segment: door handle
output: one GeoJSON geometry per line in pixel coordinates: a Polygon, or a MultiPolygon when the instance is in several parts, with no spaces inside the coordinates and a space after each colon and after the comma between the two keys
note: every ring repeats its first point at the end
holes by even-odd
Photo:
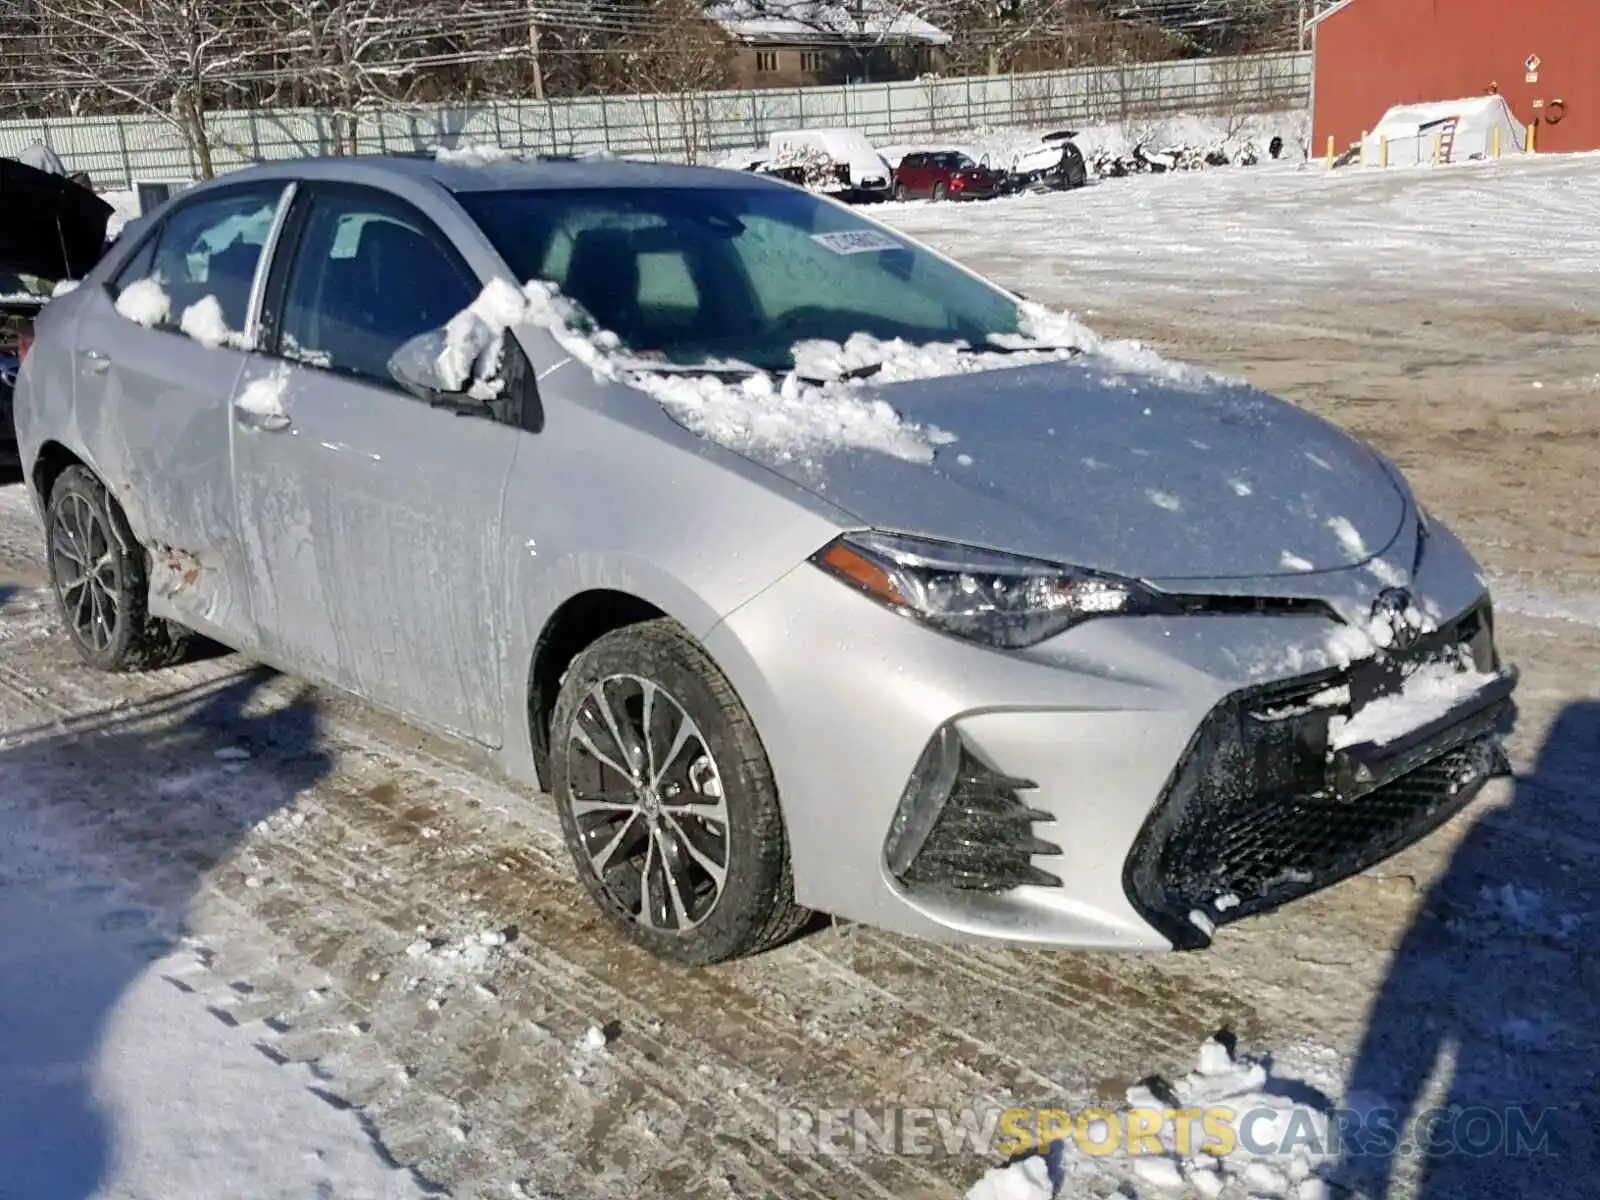
{"type": "Polygon", "coordinates": [[[110,358],[104,352],[94,349],[88,349],[83,352],[84,366],[85,373],[96,374],[102,374],[111,366],[110,358]]]}
{"type": "Polygon", "coordinates": [[[286,413],[256,413],[235,405],[234,410],[236,422],[242,426],[266,432],[279,432],[289,429],[292,420],[286,413]]]}

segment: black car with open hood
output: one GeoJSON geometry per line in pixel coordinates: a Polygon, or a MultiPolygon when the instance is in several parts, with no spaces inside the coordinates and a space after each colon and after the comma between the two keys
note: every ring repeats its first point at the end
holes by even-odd
{"type": "Polygon", "coordinates": [[[81,278],[94,266],[104,252],[106,231],[112,208],[85,186],[69,178],[7,158],[0,158],[0,460],[13,450],[12,391],[33,320],[59,280],[81,278]]]}
{"type": "Polygon", "coordinates": [[[0,158],[0,271],[57,280],[82,277],[95,265],[103,252],[108,221],[114,210],[91,190],[66,177],[42,171],[15,160],[0,158]]]}

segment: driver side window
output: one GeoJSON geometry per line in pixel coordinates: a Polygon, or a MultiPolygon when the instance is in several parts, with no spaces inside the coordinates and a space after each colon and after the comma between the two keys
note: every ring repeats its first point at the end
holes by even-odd
{"type": "Polygon", "coordinates": [[[479,290],[474,276],[429,220],[403,201],[361,188],[320,193],[313,200],[288,281],[280,325],[278,352],[284,357],[397,389],[388,366],[392,354],[413,336],[442,327],[473,302],[479,290]]]}

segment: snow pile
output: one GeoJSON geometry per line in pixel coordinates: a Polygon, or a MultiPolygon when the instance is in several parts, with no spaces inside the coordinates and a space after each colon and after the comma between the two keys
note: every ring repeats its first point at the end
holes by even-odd
{"type": "Polygon", "coordinates": [[[968,1191],[966,1200],[1052,1200],[1054,1193],[1046,1159],[1036,1156],[1019,1161],[1004,1168],[992,1168],[968,1191]]]}
{"type": "MultiPolygon", "coordinates": [[[[1049,1166],[1055,1162],[1058,1176],[1083,1172],[1124,1177],[1117,1195],[1195,1195],[1212,1200],[1224,1194],[1262,1200],[1322,1200],[1330,1194],[1321,1174],[1337,1166],[1336,1139],[1330,1136],[1329,1104],[1314,1087],[1302,1080],[1273,1075],[1266,1060],[1236,1060],[1230,1048],[1215,1037],[1201,1045],[1195,1070],[1173,1085],[1156,1078],[1126,1090],[1128,1110],[1139,1110],[1146,1139],[1138,1143],[1133,1113],[1090,1121],[1081,1134],[1075,1131],[1047,1151],[989,1171],[967,1192],[967,1200],[1051,1200],[1056,1194],[1049,1166]],[[1089,1154],[1079,1145],[1081,1135],[1101,1149],[1089,1154]],[[1193,1113],[1185,1127],[1175,1109],[1193,1113]],[[1116,1151],[1107,1153],[1108,1139],[1119,1139],[1116,1151]]],[[[1060,1193],[1063,1197],[1090,1193],[1064,1181],[1060,1193]]]]}
{"type": "Polygon", "coordinates": [[[227,346],[243,349],[251,349],[243,332],[229,330],[220,303],[215,296],[207,295],[184,310],[179,323],[181,331],[208,348],[227,346]]]}
{"type": "Polygon", "coordinates": [[[1417,666],[1404,680],[1400,691],[1372,700],[1351,718],[1334,717],[1329,723],[1329,746],[1336,750],[1367,742],[1384,745],[1444,715],[1493,681],[1494,677],[1459,661],[1444,661],[1417,666]]]}
{"type": "Polygon", "coordinates": [[[495,398],[504,386],[499,376],[505,330],[527,319],[528,298],[511,282],[497,277],[487,285],[469,307],[456,315],[445,327],[443,345],[438,351],[435,363],[441,386],[447,392],[467,390],[473,398],[485,401],[495,398]]]}
{"type": "Polygon", "coordinates": [[[545,328],[562,348],[601,380],[620,382],[650,394],[687,428],[733,450],[789,461],[834,449],[864,449],[916,462],[931,462],[936,447],[956,440],[946,431],[909,422],[868,389],[881,385],[1061,360],[1085,353],[1095,356],[1111,373],[1152,374],[1168,382],[1189,386],[1213,385],[1221,378],[1197,368],[1169,362],[1140,342],[1103,340],[1069,314],[1055,313],[1031,301],[1020,304],[1020,333],[995,336],[993,351],[960,343],[914,344],[856,333],[845,342],[803,341],[793,348],[795,371],[774,375],[737,362],[713,362],[691,368],[630,358],[613,332],[597,329],[585,311],[547,282],[534,280],[521,287],[497,278],[447,324],[442,339],[421,339],[443,388],[453,392],[469,386],[474,397],[491,398],[503,386],[497,376],[505,332],[517,324],[545,328]]]}
{"type": "Polygon", "coordinates": [[[1053,346],[1072,347],[1098,359],[1109,370],[1119,375],[1148,376],[1185,387],[1239,386],[1242,382],[1189,364],[1169,360],[1144,343],[1131,339],[1104,339],[1083,324],[1071,313],[1053,311],[1036,302],[1025,301],[1019,306],[1022,314],[1022,334],[994,338],[998,345],[1024,345],[1031,342],[1053,346]]]}
{"type": "Polygon", "coordinates": [[[913,462],[932,462],[935,446],[955,440],[937,427],[908,423],[885,401],[861,395],[856,384],[837,382],[819,386],[804,382],[794,373],[778,378],[756,371],[733,383],[708,375],[632,375],[624,381],[650,394],[691,431],[730,448],[790,460],[831,449],[848,448],[875,451],[913,462]]]}
{"type": "Polygon", "coordinates": [[[283,403],[289,382],[289,367],[280,364],[272,373],[251,380],[234,401],[235,408],[244,413],[260,418],[282,418],[287,416],[283,403]]]}
{"type": "Polygon", "coordinates": [[[496,964],[501,948],[508,942],[508,933],[499,929],[486,929],[444,940],[420,936],[406,947],[406,956],[417,963],[431,976],[444,979],[457,979],[485,974],[496,964]]]}
{"type": "Polygon", "coordinates": [[[1170,1095],[1159,1097],[1152,1086],[1137,1085],[1127,1090],[1128,1107],[1160,1112],[1172,1108],[1210,1110],[1224,1108],[1233,1112],[1234,1145],[1226,1155],[1207,1152],[1213,1142],[1196,1126],[1186,1141],[1167,1125],[1160,1136],[1166,1155],[1139,1158],[1134,1167],[1137,1177],[1168,1190],[1187,1185],[1203,1197],[1218,1197],[1232,1183],[1254,1196],[1321,1200],[1327,1187],[1316,1173],[1336,1165],[1330,1142],[1327,1111],[1291,1099],[1282,1080],[1272,1078],[1265,1061],[1237,1061],[1228,1046],[1212,1037],[1201,1046],[1196,1069],[1170,1088],[1170,1095]],[[1250,1124],[1248,1140],[1243,1136],[1246,1122],[1250,1124]]]}
{"type": "Polygon", "coordinates": [[[493,144],[472,142],[464,140],[454,147],[438,146],[435,151],[435,161],[442,164],[467,167],[482,167],[502,162],[518,160],[521,156],[518,152],[493,144]]]}
{"type": "Polygon", "coordinates": [[[59,298],[68,294],[77,289],[81,281],[73,279],[64,279],[57,282],[52,289],[51,298],[59,298]]]}
{"type": "Polygon", "coordinates": [[[882,340],[865,333],[854,333],[843,343],[812,339],[794,344],[792,352],[796,373],[804,378],[828,383],[869,376],[875,384],[886,384],[1057,361],[1076,356],[1079,352],[1075,345],[1038,345],[1036,349],[1020,349],[1035,344],[1032,339],[1012,337],[996,340],[996,346],[1017,345],[1017,351],[986,351],[960,342],[917,345],[900,339],[882,340]]]}
{"type": "Polygon", "coordinates": [[[171,300],[156,278],[146,278],[134,282],[125,287],[117,298],[115,305],[116,311],[125,318],[148,328],[153,328],[170,320],[171,300]]]}

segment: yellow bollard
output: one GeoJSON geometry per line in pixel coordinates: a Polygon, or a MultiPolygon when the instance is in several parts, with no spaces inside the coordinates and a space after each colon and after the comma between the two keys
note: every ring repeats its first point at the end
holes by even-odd
{"type": "Polygon", "coordinates": [[[1331,170],[1334,164],[1335,154],[1335,137],[1330,134],[1328,139],[1327,150],[1327,160],[1328,166],[1331,170]]]}
{"type": "Polygon", "coordinates": [[[1536,133],[1537,125],[1531,122],[1527,128],[1527,150],[1529,154],[1537,153],[1536,144],[1536,133]]]}
{"type": "Polygon", "coordinates": [[[1493,128],[1492,135],[1492,157],[1497,160],[1501,157],[1501,131],[1498,125],[1493,128]]]}
{"type": "Polygon", "coordinates": [[[1442,136],[1436,133],[1433,143],[1433,154],[1432,165],[1437,168],[1440,164],[1442,155],[1442,136]]]}
{"type": "Polygon", "coordinates": [[[1389,139],[1385,136],[1380,139],[1381,166],[1386,169],[1389,165],[1389,139]]]}

